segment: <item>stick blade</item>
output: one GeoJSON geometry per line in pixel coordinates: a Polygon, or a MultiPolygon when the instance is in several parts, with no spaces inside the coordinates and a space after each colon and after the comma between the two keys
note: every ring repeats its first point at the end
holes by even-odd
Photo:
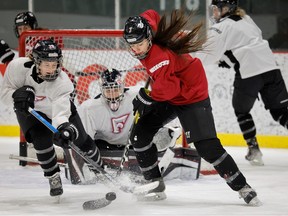
{"type": "Polygon", "coordinates": [[[94,210],[102,208],[107,206],[112,203],[110,202],[112,201],[110,201],[105,198],[100,198],[102,199],[90,200],[83,203],[83,209],[86,210],[94,210]]]}

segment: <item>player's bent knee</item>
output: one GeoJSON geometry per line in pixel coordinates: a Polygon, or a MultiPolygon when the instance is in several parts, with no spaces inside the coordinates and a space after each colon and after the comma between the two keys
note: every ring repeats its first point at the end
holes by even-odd
{"type": "Polygon", "coordinates": [[[153,138],[153,134],[149,132],[142,127],[138,127],[140,126],[136,127],[131,131],[130,140],[130,141],[133,146],[133,148],[142,148],[151,144],[153,138]]]}
{"type": "Polygon", "coordinates": [[[196,149],[199,155],[205,160],[210,163],[213,163],[221,157],[226,152],[222,145],[221,144],[218,138],[216,138],[212,139],[202,140],[194,143],[196,149]]]}

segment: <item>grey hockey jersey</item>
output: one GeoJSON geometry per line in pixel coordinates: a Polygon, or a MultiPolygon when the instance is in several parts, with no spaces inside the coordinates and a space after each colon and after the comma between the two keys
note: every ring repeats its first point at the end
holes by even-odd
{"type": "Polygon", "coordinates": [[[32,65],[32,67],[27,67],[27,63],[32,61],[26,57],[23,57],[12,60],[9,64],[6,70],[3,81],[1,91],[1,98],[4,102],[8,104],[12,104],[13,102],[12,94],[19,88],[25,85],[28,85],[33,87],[35,91],[35,110],[42,112],[48,116],[52,121],[53,126],[56,127],[65,122],[67,122],[71,114],[70,95],[73,91],[73,85],[66,73],[62,71],[59,75],[55,81],[49,82],[45,81],[41,83],[37,83],[32,77],[32,71],[35,66],[36,65],[32,65]]]}

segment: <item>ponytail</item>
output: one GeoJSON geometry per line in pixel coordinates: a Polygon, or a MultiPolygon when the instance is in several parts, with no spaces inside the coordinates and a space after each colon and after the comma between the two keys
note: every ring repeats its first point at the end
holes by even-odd
{"type": "Polygon", "coordinates": [[[206,41],[206,37],[202,27],[204,23],[200,22],[195,25],[194,26],[191,22],[194,15],[192,11],[187,17],[183,10],[173,10],[170,16],[170,21],[168,24],[166,15],[162,16],[159,22],[158,26],[157,31],[154,36],[152,42],[161,46],[167,48],[171,50],[177,54],[182,54],[194,52],[199,51],[203,49],[203,45],[206,41]]]}

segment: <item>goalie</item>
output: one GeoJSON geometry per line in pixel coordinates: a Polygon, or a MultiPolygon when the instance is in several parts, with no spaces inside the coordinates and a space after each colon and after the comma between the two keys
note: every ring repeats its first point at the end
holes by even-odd
{"type": "MultiPolygon", "coordinates": [[[[129,140],[129,132],[133,122],[133,106],[132,102],[140,89],[136,87],[130,88],[125,88],[122,75],[117,69],[105,70],[101,75],[100,82],[101,94],[97,95],[94,99],[85,100],[78,108],[78,112],[85,129],[88,135],[90,141],[86,142],[94,142],[100,151],[105,150],[121,150],[123,151],[129,140]]],[[[166,148],[175,146],[176,139],[181,135],[181,129],[178,127],[162,127],[155,136],[151,145],[156,145],[158,150],[163,152],[166,148]]],[[[78,169],[83,173],[79,173],[85,179],[85,171],[83,171],[84,162],[80,159],[76,158],[78,169]]],[[[101,156],[99,151],[97,161],[101,161],[101,156]]],[[[85,183],[79,181],[77,182],[71,179],[72,183],[85,183]]],[[[75,143],[80,147],[82,143],[77,143],[77,139],[75,143]]]]}

